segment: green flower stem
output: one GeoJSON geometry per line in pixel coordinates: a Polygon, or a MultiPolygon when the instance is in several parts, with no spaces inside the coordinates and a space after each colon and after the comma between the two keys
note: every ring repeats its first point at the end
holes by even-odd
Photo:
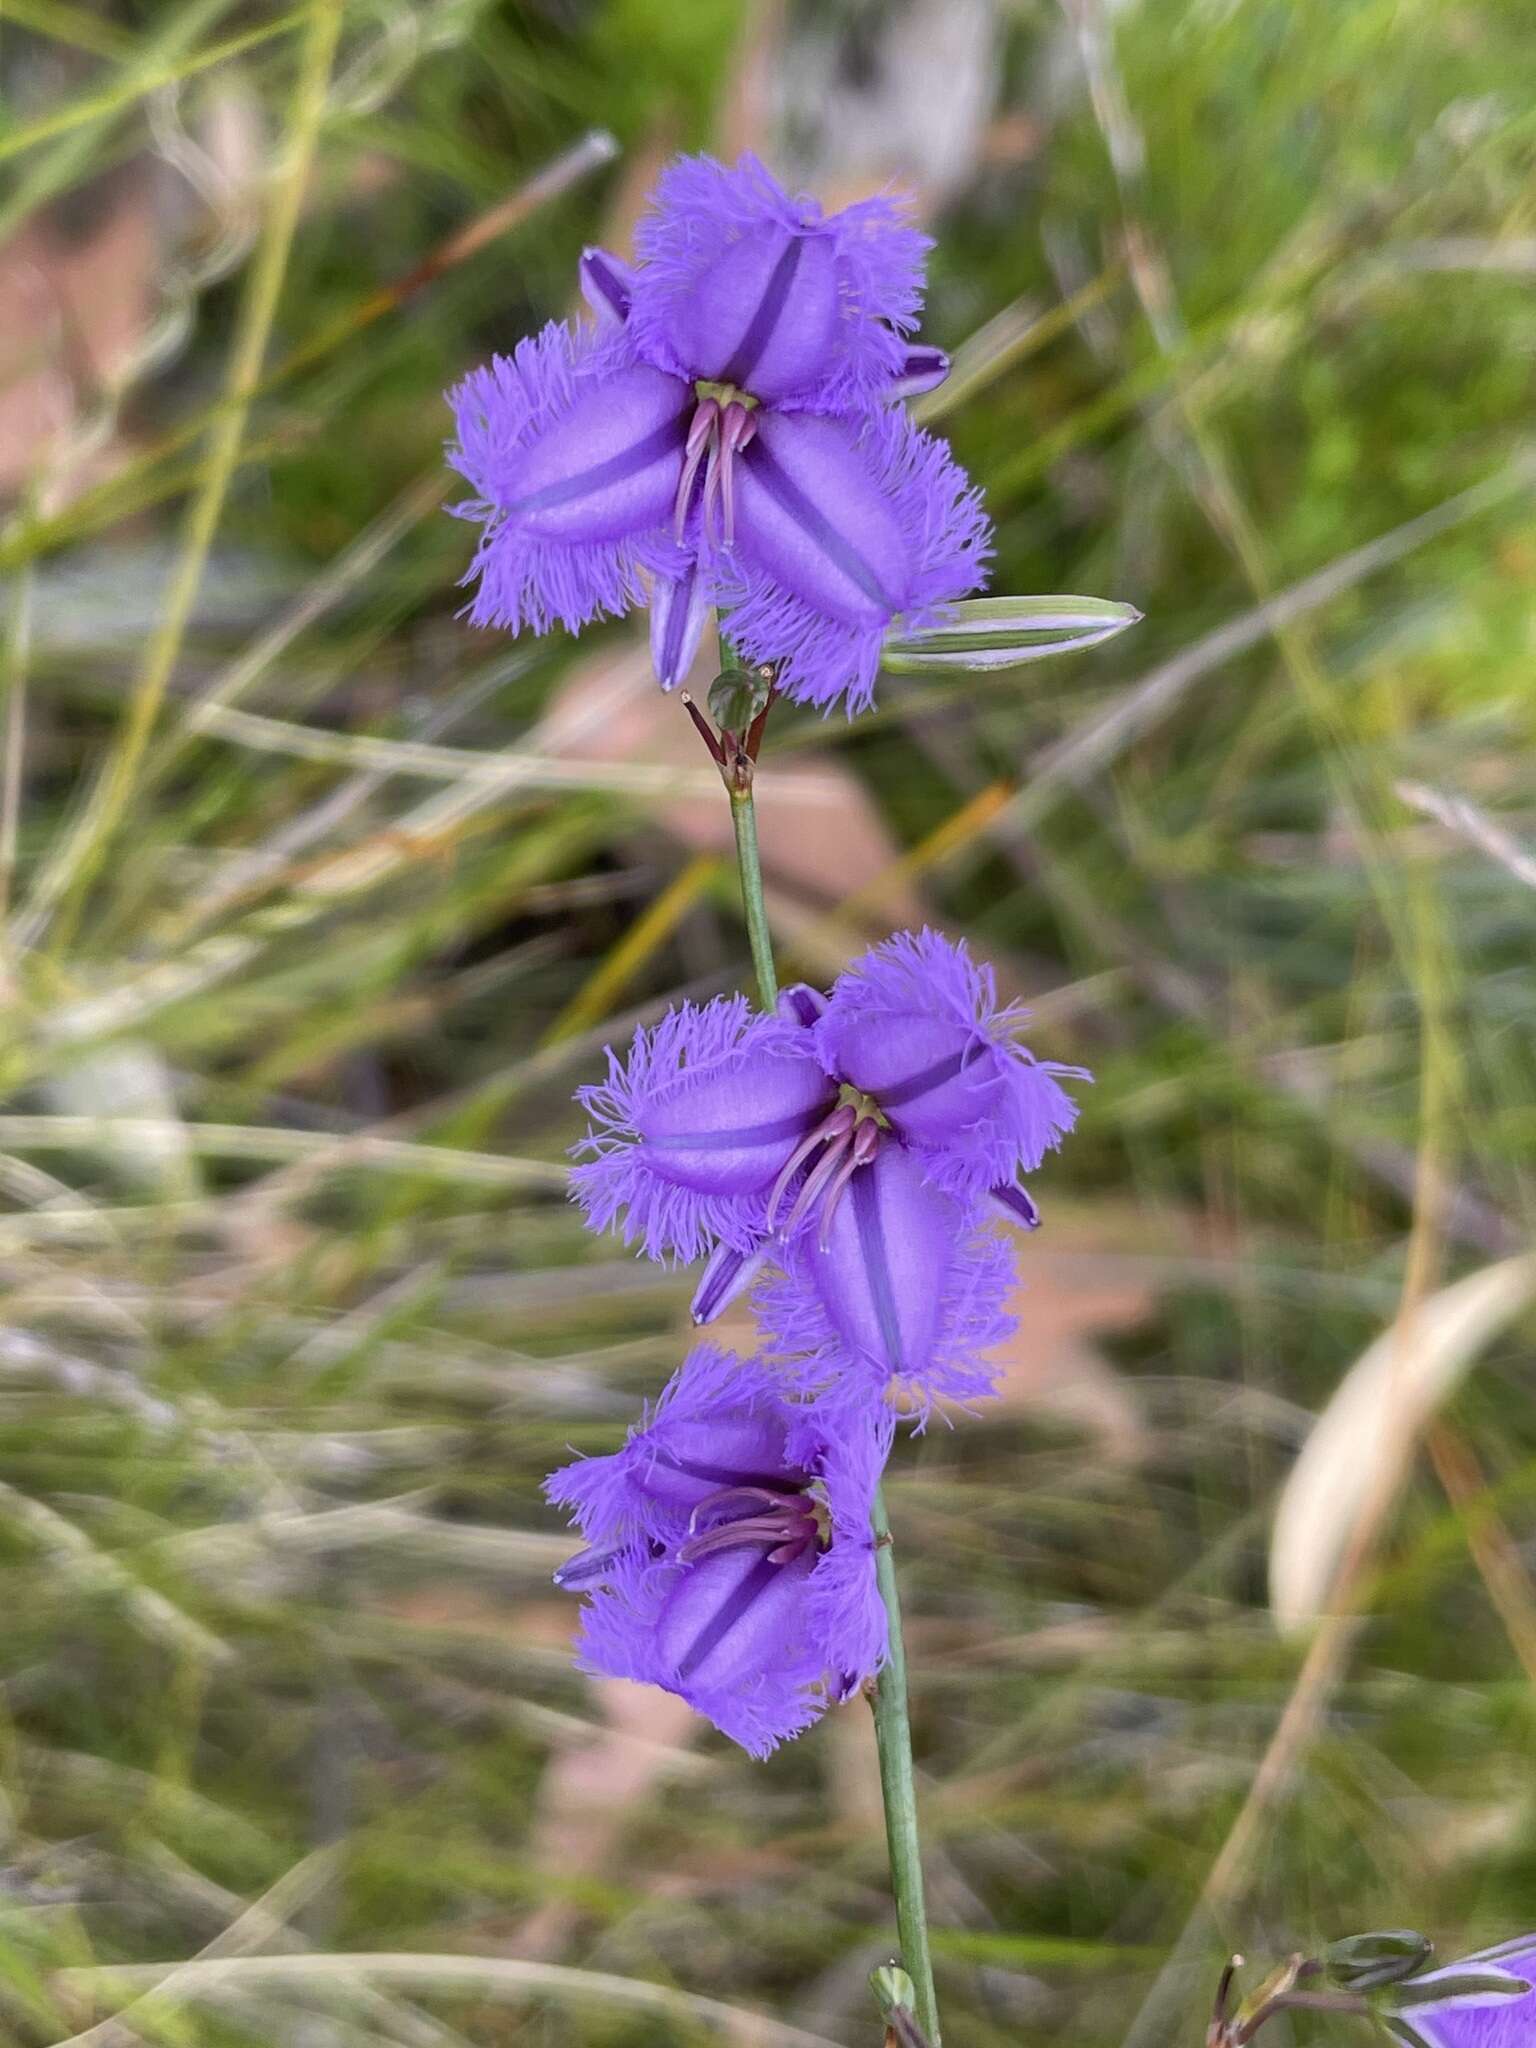
{"type": "Polygon", "coordinates": [[[761,1006],[765,1011],[774,1008],[778,991],[764,897],[753,794],[749,778],[743,786],[731,788],[731,807],[744,911],[761,1006]]]}
{"type": "Polygon", "coordinates": [[[888,1659],[871,1686],[888,1848],[903,1965],[913,1981],[918,2020],[932,2048],[938,2048],[941,2039],[929,1941],[910,1730],[904,1639],[892,1540],[882,1490],[877,1488],[873,1510],[878,1588],[888,1619],[888,1659]]]}
{"type": "MultiPolygon", "coordinates": [[[[869,1688],[874,1713],[891,1876],[903,1965],[914,1984],[918,2020],[933,2048],[939,2048],[940,2035],[927,1924],[908,1706],[904,1640],[891,1536],[882,1492],[877,1489],[873,1510],[878,1590],[888,1619],[888,1655],[884,1667],[869,1688]]],[[[778,991],[764,897],[750,770],[730,788],[743,905],[762,1008],[772,1009],[778,991]]]]}

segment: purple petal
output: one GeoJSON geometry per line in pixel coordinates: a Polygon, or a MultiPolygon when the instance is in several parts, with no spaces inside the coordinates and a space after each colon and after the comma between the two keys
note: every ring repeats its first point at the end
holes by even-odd
{"type": "Polygon", "coordinates": [[[774,1670],[787,1649],[792,1654],[804,1640],[805,1583],[816,1565],[814,1548],[785,1563],[773,1563],[760,1545],[744,1545],[715,1551],[682,1569],[657,1620],[657,1654],[660,1665],[673,1673],[679,1687],[688,1686],[700,1695],[733,1691],[756,1684],[774,1670]]]}
{"type": "Polygon", "coordinates": [[[922,1151],[929,1175],[946,1188],[979,1194],[1035,1168],[1073,1125],[1077,1111],[1057,1076],[1084,1078],[1083,1071],[1035,1061],[1011,1036],[1021,1013],[999,1007],[993,970],[974,964],[965,945],[928,930],[897,934],[851,965],[834,985],[826,1015],[816,1027],[817,1046],[828,1069],[872,1095],[904,1140],[922,1151]]]}
{"type": "Polygon", "coordinates": [[[627,332],[643,358],[680,376],[725,378],[761,397],[825,411],[867,405],[886,394],[906,355],[903,337],[916,322],[926,241],[886,198],[866,201],[826,218],[812,198],[792,198],[756,158],[746,155],[731,167],[701,156],[678,159],[659,179],[653,211],[638,224],[636,243],[640,257],[627,332]]]}
{"type": "Polygon", "coordinates": [[[940,386],[948,376],[951,366],[950,359],[944,351],[930,346],[912,345],[905,350],[901,366],[887,393],[891,399],[900,399],[919,395],[940,386]]]}
{"type": "Polygon", "coordinates": [[[650,622],[652,664],[657,680],[668,691],[685,679],[691,670],[710,607],[696,560],[691,559],[677,577],[657,576],[652,587],[650,622]]]}
{"type": "Polygon", "coordinates": [[[767,1256],[767,1246],[761,1246],[754,1252],[744,1252],[726,1244],[721,1244],[710,1257],[689,1309],[694,1325],[706,1325],[717,1318],[726,1308],[753,1284],[767,1256]]]}
{"type": "Polygon", "coordinates": [[[846,625],[882,625],[899,611],[911,575],[905,540],[889,502],[852,432],[842,424],[818,416],[763,415],[756,436],[741,455],[737,494],[737,545],[745,560],[813,608],[846,625]]]}
{"type": "Polygon", "coordinates": [[[666,522],[680,457],[661,445],[681,433],[683,387],[653,370],[622,370],[595,340],[555,324],[519,344],[511,358],[498,357],[470,374],[450,393],[458,434],[448,459],[472,483],[478,496],[450,509],[482,525],[480,543],[466,580],[479,583],[468,616],[477,624],[546,631],[559,622],[574,631],[597,616],[621,614],[645,598],[642,570],[676,569],[677,556],[666,522]]]}
{"type": "Polygon", "coordinates": [[[622,326],[628,316],[635,276],[633,267],[605,250],[589,246],[583,251],[579,265],[580,288],[600,327],[612,329],[622,326]]]}
{"type": "Polygon", "coordinates": [[[715,1650],[691,1677],[680,1676],[674,1661],[680,1639],[685,1655],[699,1643],[699,1632],[686,1640],[686,1627],[705,1605],[705,1594],[721,1595],[728,1571],[709,1578],[673,1606],[688,1577],[706,1565],[759,1554],[726,1551],[692,1566],[631,1564],[615,1582],[586,1603],[577,1642],[578,1663],[589,1672],[655,1684],[680,1696],[750,1753],[761,1758],[817,1720],[825,1702],[813,1688],[822,1674],[804,1638],[806,1567],[772,1567],[792,1572],[769,1615],[790,1635],[763,1629],[715,1650]],[[748,1647],[760,1647],[764,1656],[755,1663],[748,1647]]]}
{"type": "Polygon", "coordinates": [[[716,600],[731,609],[731,638],[747,662],[778,662],[780,688],[791,697],[827,708],[842,699],[852,713],[871,703],[887,625],[897,618],[917,628],[981,584],[991,531],[977,496],[940,442],[916,429],[902,407],[888,407],[863,416],[858,426],[801,415],[762,417],[756,438],[737,460],[737,548],[710,563],[716,600]]]}
{"type": "Polygon", "coordinates": [[[550,1475],[545,1497],[568,1512],[589,1541],[601,1549],[642,1539],[674,1545],[686,1538],[691,1511],[724,1488],[753,1485],[784,1493],[805,1485],[808,1474],[799,1461],[803,1446],[791,1451],[789,1439],[796,1418],[783,1401],[777,1382],[757,1363],[705,1344],[696,1346],[667,1387],[653,1413],[611,1455],[578,1460],[550,1475]]]}
{"type": "Polygon", "coordinates": [[[646,365],[613,373],[580,392],[567,412],[507,465],[497,502],[511,522],[544,538],[585,542],[617,539],[664,525],[673,507],[692,405],[691,396],[680,382],[646,365]]]}
{"type": "Polygon", "coordinates": [[[820,1471],[831,1527],[831,1544],[819,1559],[809,1590],[809,1629],[837,1698],[850,1698],[886,1659],[888,1620],[877,1586],[871,1517],[874,1497],[890,1451],[895,1419],[890,1407],[870,1402],[867,1396],[850,1411],[814,1405],[809,1430],[821,1429],[821,1445],[812,1457],[798,1433],[792,1431],[791,1454],[804,1457],[820,1471]]]}
{"type": "Polygon", "coordinates": [[[753,1013],[743,997],[675,1009],[653,1029],[637,1031],[626,1062],[610,1052],[607,1080],[576,1092],[594,1125],[580,1149],[597,1156],[572,1172],[572,1192],[594,1230],[622,1221],[626,1242],[640,1242],[647,1257],[692,1261],[720,1241],[749,1252],[765,1233],[766,1193],[806,1127],[821,1114],[832,1090],[802,1029],[753,1013]]]}
{"type": "Polygon", "coordinates": [[[674,1184],[709,1194],[747,1195],[770,1186],[801,1138],[830,1105],[831,1093],[826,1076],[809,1048],[765,1054],[751,1043],[705,1070],[692,1070],[657,1091],[636,1111],[635,1126],[648,1168],[674,1184]]]}
{"type": "Polygon", "coordinates": [[[679,308],[678,317],[699,376],[726,382],[768,403],[826,380],[835,367],[840,311],[835,251],[830,237],[769,224],[731,244],[705,270],[679,308]]]}
{"type": "Polygon", "coordinates": [[[999,1238],[979,1232],[975,1206],[925,1181],[921,1160],[898,1144],[885,1143],[873,1163],[853,1176],[827,1230],[825,1251],[815,1226],[802,1231],[783,1255],[783,1277],[761,1288],[755,1303],[775,1361],[818,1398],[836,1402],[857,1398],[861,1378],[871,1375],[877,1384],[899,1383],[925,1403],[937,1394],[965,1399],[991,1391],[996,1375],[980,1359],[1013,1328],[1003,1309],[1014,1269],[1009,1248],[999,1238]]]}

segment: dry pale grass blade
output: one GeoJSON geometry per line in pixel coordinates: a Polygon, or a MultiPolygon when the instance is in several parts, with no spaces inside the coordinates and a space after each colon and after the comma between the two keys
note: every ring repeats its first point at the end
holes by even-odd
{"type": "Polygon", "coordinates": [[[179,1125],[169,1133],[159,1118],[78,1115],[0,1115],[0,1143],[27,1149],[65,1149],[122,1144],[166,1145],[180,1131],[193,1154],[254,1161],[266,1164],[319,1163],[326,1171],[356,1168],[387,1173],[405,1172],[487,1186],[562,1190],[566,1183],[566,1169],[553,1163],[391,1139],[366,1131],[342,1135],[285,1128],[199,1123],[179,1125]]]}
{"type": "Polygon", "coordinates": [[[1480,482],[1338,558],[1205,635],[1154,668],[1103,711],[1086,720],[1043,753],[1007,813],[1007,824],[1018,830],[1036,828],[1060,800],[1118,759],[1131,745],[1166,719],[1194,684],[1271,635],[1310,615],[1373,575],[1447,533],[1527,491],[1536,475],[1536,451],[1526,448],[1480,482]]]}
{"type": "Polygon", "coordinates": [[[520,2005],[538,1998],[599,2005],[712,2028],[741,2048],[838,2048],[826,2038],[720,2000],[614,1974],[519,1959],[462,1954],[360,1953],[239,1957],[194,1962],[74,1967],[55,1972],[53,1982],[60,1993],[73,1999],[108,1999],[123,1990],[150,1988],[179,2001],[249,1993],[269,1987],[290,1996],[311,1987],[328,1991],[384,1986],[410,1992],[520,2005]]]}
{"type": "Polygon", "coordinates": [[[1441,1290],[1411,1308],[1367,1349],[1345,1376],[1316,1423],[1281,1494],[1270,1546],[1270,1603],[1278,1627],[1290,1634],[1329,1609],[1342,1569],[1377,1501],[1388,1497],[1424,1425],[1450,1395],[1488,1341],[1536,1296],[1536,1256],[1527,1255],[1486,1267],[1441,1290]]]}
{"type": "Polygon", "coordinates": [[[226,1664],[234,1661],[234,1649],[152,1587],[138,1581],[117,1558],[97,1547],[83,1530],[43,1502],[0,1481],[0,1516],[36,1551],[62,1587],[67,1585],[84,1598],[101,1597],[119,1606],[144,1634],[179,1654],[192,1656],[210,1664],[226,1664]]]}
{"type": "Polygon", "coordinates": [[[1536,888],[1536,855],[1493,819],[1468,799],[1413,782],[1401,781],[1396,784],[1396,793],[1404,803],[1439,822],[1459,839],[1475,847],[1514,878],[1529,887],[1536,888]]]}
{"type": "Polygon", "coordinates": [[[146,647],[113,744],[72,827],[38,879],[32,910],[32,937],[66,899],[78,899],[100,869],[109,842],[130,807],[136,778],[178,661],[233,476],[277,311],[290,253],[325,114],[327,89],[341,28],[342,9],[336,0],[318,0],[305,16],[286,152],[270,189],[267,212],[227,364],[224,387],[226,405],[212,423],[181,546],[157,628],[146,647]]]}

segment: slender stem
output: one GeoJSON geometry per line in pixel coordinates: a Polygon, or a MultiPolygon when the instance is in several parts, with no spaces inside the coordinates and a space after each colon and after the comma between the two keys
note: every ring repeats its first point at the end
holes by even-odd
{"type": "Polygon", "coordinates": [[[909,1719],[905,1649],[892,1539],[882,1491],[877,1488],[873,1510],[878,1590],[888,1618],[888,1659],[871,1687],[890,1865],[903,1965],[913,1982],[918,2019],[933,2048],[939,2048],[940,2032],[929,1942],[909,1719]]]}
{"type": "Polygon", "coordinates": [[[771,1010],[776,1002],[778,989],[764,898],[753,794],[749,778],[744,786],[731,788],[731,807],[744,912],[762,1009],[771,1010]]]}
{"type": "MultiPolygon", "coordinates": [[[[878,1589],[888,1620],[888,1660],[871,1686],[891,1876],[903,1966],[913,1982],[919,2022],[932,2048],[939,2048],[940,2034],[928,1935],[908,1709],[905,1650],[891,1535],[882,1493],[877,1489],[872,1511],[878,1589]]],[[[772,1009],[778,992],[764,898],[750,770],[730,790],[743,904],[762,1008],[772,1009]]]]}

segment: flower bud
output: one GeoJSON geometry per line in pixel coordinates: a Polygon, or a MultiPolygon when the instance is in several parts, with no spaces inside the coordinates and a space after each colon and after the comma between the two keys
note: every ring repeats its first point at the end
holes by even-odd
{"type": "Polygon", "coordinates": [[[1349,1990],[1365,1990],[1400,1981],[1424,1967],[1433,1952],[1433,1945],[1427,1938],[1412,1930],[1372,1931],[1343,1938],[1327,1946],[1321,1958],[1326,1975],[1334,1984],[1349,1990]]]}
{"type": "Polygon", "coordinates": [[[716,677],[708,692],[708,706],[717,726],[724,732],[745,733],[767,704],[771,687],[771,672],[764,667],[752,668],[728,668],[716,677]]]}
{"type": "Polygon", "coordinates": [[[888,634],[882,650],[882,667],[894,673],[956,670],[979,671],[1004,670],[1059,653],[1078,651],[1100,644],[1141,620],[1142,614],[1131,604],[1079,596],[1017,596],[966,600],[950,605],[940,623],[913,631],[888,634]]]}

